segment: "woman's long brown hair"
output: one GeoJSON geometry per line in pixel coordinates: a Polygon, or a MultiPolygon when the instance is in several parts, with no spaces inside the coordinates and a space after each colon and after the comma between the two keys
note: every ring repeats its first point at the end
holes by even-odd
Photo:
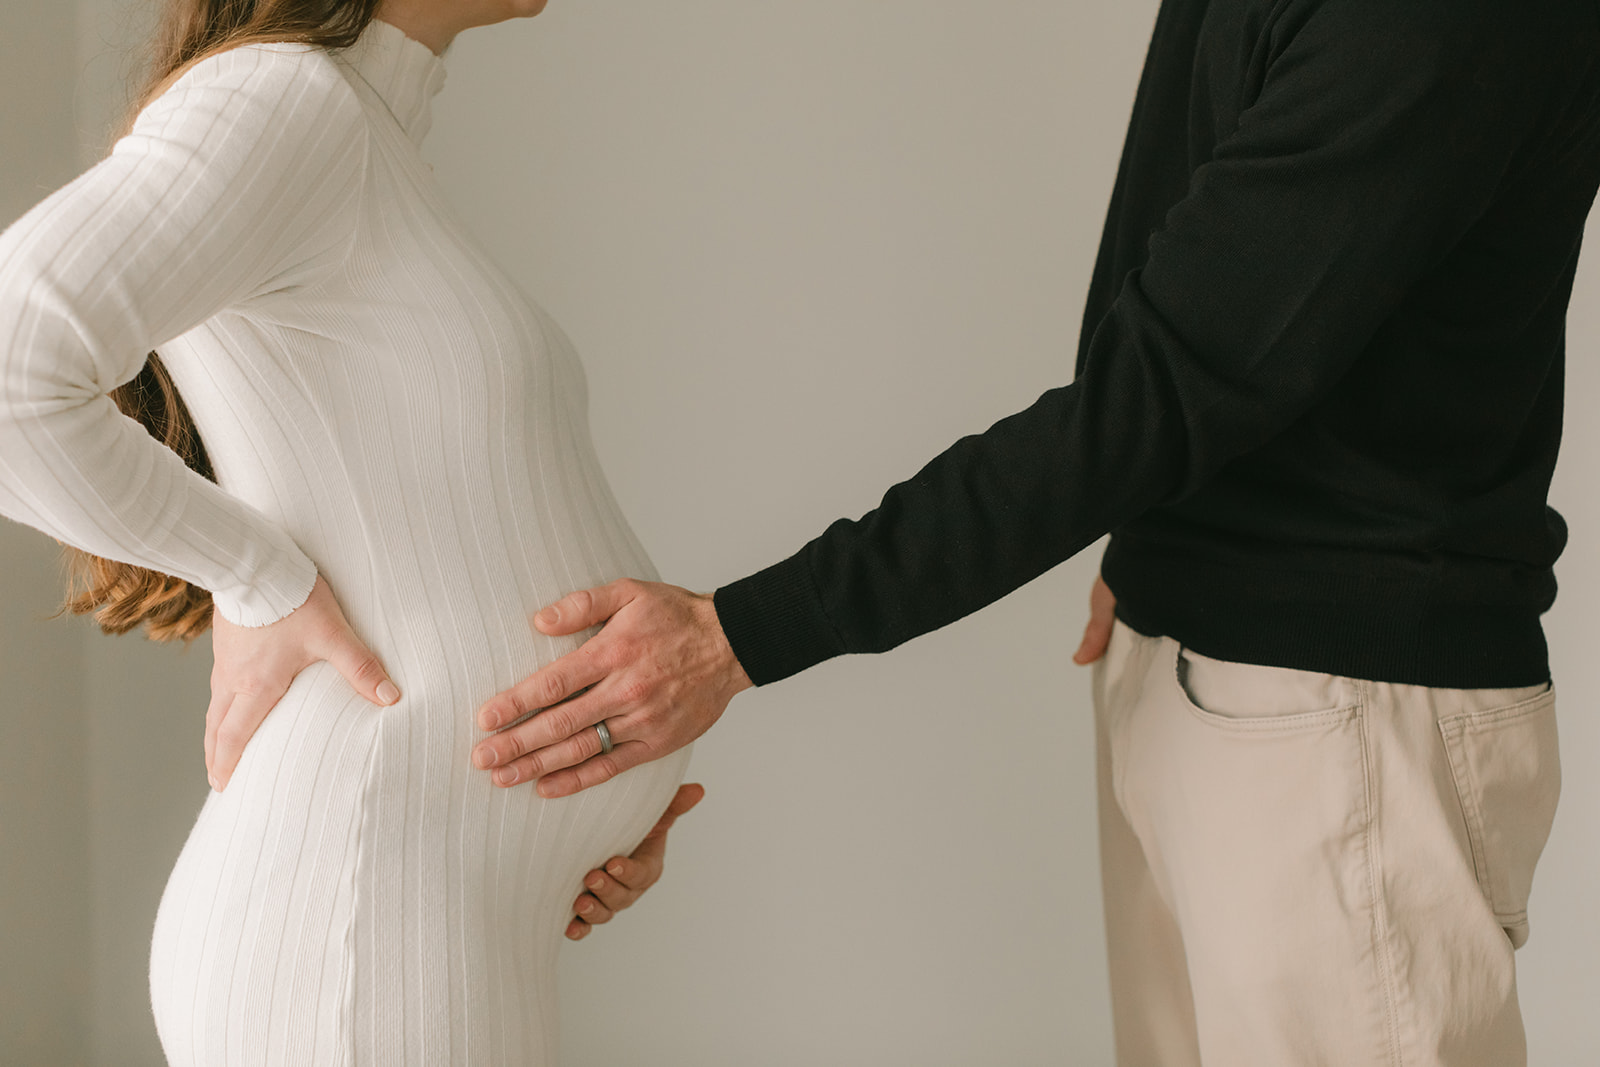
{"type": "MultiPolygon", "coordinates": [[[[352,46],[374,17],[382,0],[168,0],[161,16],[143,89],[136,97],[127,123],[193,64],[227,49],[250,43],[291,42],[333,49],[352,46]]],[[[211,627],[212,594],[181,579],[130,564],[107,560],[68,546],[66,553],[69,588],[63,611],[92,615],[104,631],[120,635],[142,625],[153,640],[193,640],[211,627]]],[[[189,467],[214,482],[214,473],[194,423],[158,356],[152,351],[139,376],[110,393],[122,413],[140,422],[151,435],[181,456],[189,467]]]]}

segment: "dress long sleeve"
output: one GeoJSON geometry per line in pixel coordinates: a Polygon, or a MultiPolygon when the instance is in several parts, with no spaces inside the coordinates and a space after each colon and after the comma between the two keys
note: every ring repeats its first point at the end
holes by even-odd
{"type": "MultiPolygon", "coordinates": [[[[1488,215],[1519,210],[1529,174],[1561,174],[1585,149],[1568,111],[1567,60],[1504,5],[1330,0],[1273,5],[1273,19],[1256,27],[1217,23],[1238,5],[1212,5],[1196,61],[1192,37],[1166,73],[1148,67],[1128,151],[1153,153],[1194,153],[1188,186],[1149,237],[1147,261],[1118,280],[1120,291],[1093,329],[1075,382],[939,455],[859,521],[840,520],[789,559],[718,590],[717,609],[736,654],[757,683],[774,681],[836,654],[884,650],[990,603],[1151,509],[1198,493],[1234,459],[1269,445],[1332,395],[1359,360],[1368,396],[1387,396],[1398,423],[1432,417],[1399,397],[1421,398],[1417,367],[1452,382],[1451,352],[1462,344],[1462,327],[1489,299],[1481,290],[1444,288],[1463,255],[1543,281],[1547,250],[1533,229],[1481,250],[1462,241],[1488,215]],[[1406,337],[1396,340],[1396,314],[1421,292],[1434,306],[1407,310],[1406,337]],[[1168,103],[1146,102],[1151,79],[1166,76],[1168,103]],[[1153,127],[1164,111],[1178,114],[1178,132],[1153,127]],[[1209,97],[1245,97],[1235,116],[1209,97]]],[[[1348,499],[1367,491],[1371,480],[1324,438],[1316,464],[1348,499]]],[[[1160,68],[1163,33],[1176,34],[1201,5],[1168,3],[1151,62],[1160,68]]],[[[1565,309],[1548,298],[1553,282],[1537,295],[1535,324],[1565,309]]],[[[1568,200],[1580,223],[1588,204],[1574,183],[1568,200]]],[[[1575,247],[1570,235],[1554,252],[1560,268],[1575,247]]],[[[1509,343],[1500,354],[1513,366],[1518,353],[1509,343]]]]}
{"type": "Polygon", "coordinates": [[[211,591],[224,618],[243,625],[269,624],[304,603],[317,569],[284,530],[199,475],[117,409],[107,393],[137,375],[148,353],[228,308],[311,285],[340,264],[349,246],[366,149],[366,123],[351,87],[322,53],[290,44],[237,49],[198,63],[148,106],[108,158],[50,197],[0,236],[0,512],[91,553],[172,574],[211,591]]]}

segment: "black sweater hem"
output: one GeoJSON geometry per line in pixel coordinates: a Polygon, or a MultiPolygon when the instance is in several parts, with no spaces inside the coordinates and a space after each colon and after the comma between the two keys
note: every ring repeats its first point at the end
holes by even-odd
{"type": "MultiPolygon", "coordinates": [[[[1202,655],[1229,661],[1293,668],[1379,682],[1462,689],[1523,687],[1550,681],[1548,650],[1539,617],[1554,597],[1554,579],[1548,570],[1531,570],[1520,588],[1481,588],[1477,597],[1461,598],[1458,591],[1474,582],[1462,564],[1438,558],[1404,559],[1364,553],[1348,553],[1340,566],[1300,561],[1300,570],[1225,563],[1120,535],[1113,538],[1102,562],[1102,575],[1117,597],[1117,617],[1142,635],[1171,637],[1202,655]]],[[[1480,569],[1491,586],[1499,586],[1504,566],[1480,569]]]]}

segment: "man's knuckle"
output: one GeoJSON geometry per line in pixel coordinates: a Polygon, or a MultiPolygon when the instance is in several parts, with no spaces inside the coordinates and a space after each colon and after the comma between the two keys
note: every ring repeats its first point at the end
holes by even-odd
{"type": "Polygon", "coordinates": [[[598,743],[598,734],[590,728],[589,724],[580,722],[575,712],[565,707],[545,713],[550,716],[547,724],[550,732],[555,738],[571,737],[586,732],[598,743]]]}
{"type": "Polygon", "coordinates": [[[653,692],[654,687],[648,679],[643,679],[636,676],[631,676],[619,682],[617,689],[617,696],[621,703],[632,706],[638,706],[645,705],[653,692]]]}
{"type": "Polygon", "coordinates": [[[557,673],[551,673],[538,678],[530,694],[535,702],[535,707],[546,707],[556,703],[564,697],[566,692],[565,678],[557,673]]]}
{"type": "Polygon", "coordinates": [[[519,687],[498,697],[492,704],[501,714],[502,721],[506,722],[523,716],[538,709],[538,705],[534,701],[530,692],[524,687],[519,687]]]}
{"type": "Polygon", "coordinates": [[[521,758],[532,751],[531,747],[526,737],[521,732],[508,734],[502,759],[509,760],[521,758]]]}

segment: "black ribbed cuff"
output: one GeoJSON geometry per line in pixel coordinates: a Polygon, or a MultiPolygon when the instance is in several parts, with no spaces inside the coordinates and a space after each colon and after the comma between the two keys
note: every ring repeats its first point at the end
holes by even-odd
{"type": "Polygon", "coordinates": [[[714,604],[721,624],[735,654],[751,681],[758,686],[780,681],[845,651],[823,608],[803,552],[715,591],[714,604]]]}

